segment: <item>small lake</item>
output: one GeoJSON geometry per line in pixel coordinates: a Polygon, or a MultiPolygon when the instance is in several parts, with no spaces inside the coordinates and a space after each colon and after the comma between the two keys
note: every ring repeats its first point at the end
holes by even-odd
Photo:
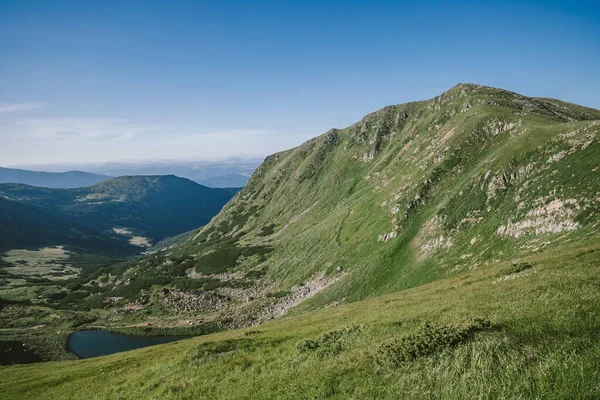
{"type": "Polygon", "coordinates": [[[173,336],[143,336],[127,335],[119,333],[102,330],[83,330],[76,332],[69,336],[67,343],[68,349],[80,358],[91,358],[136,349],[181,340],[187,337],[173,336]]]}

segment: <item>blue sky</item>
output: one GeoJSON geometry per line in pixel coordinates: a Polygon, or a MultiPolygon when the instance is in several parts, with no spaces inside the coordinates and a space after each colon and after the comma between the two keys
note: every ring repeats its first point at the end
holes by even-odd
{"type": "Polygon", "coordinates": [[[383,106],[434,97],[459,82],[471,82],[504,88],[528,95],[558,98],[600,109],[600,2],[594,1],[325,1],[221,2],[181,1],[56,1],[0,0],[0,165],[96,162],[118,160],[176,159],[205,159],[241,155],[261,156],[292,147],[333,127],[342,128],[383,106]]]}

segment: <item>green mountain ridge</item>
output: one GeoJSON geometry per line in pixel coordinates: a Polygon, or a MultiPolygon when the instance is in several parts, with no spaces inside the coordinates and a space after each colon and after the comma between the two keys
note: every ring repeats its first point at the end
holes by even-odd
{"type": "Polygon", "coordinates": [[[413,287],[502,260],[519,259],[551,245],[559,245],[598,234],[598,197],[599,111],[550,99],[531,98],[507,91],[471,84],[459,84],[435,99],[386,107],[364,117],[361,121],[345,129],[334,129],[293,149],[269,156],[246,185],[208,225],[192,236],[164,251],[158,251],[127,270],[126,279],[144,279],[149,289],[154,275],[170,274],[172,280],[217,278],[222,286],[214,292],[236,300],[254,299],[241,306],[226,307],[225,318],[239,319],[242,326],[273,317],[273,306],[276,316],[301,303],[300,310],[358,300],[413,287]],[[166,271],[156,260],[188,266],[166,271]],[[230,284],[248,286],[245,290],[232,291],[230,284]],[[267,297],[271,293],[290,293],[282,298],[267,297]]]}

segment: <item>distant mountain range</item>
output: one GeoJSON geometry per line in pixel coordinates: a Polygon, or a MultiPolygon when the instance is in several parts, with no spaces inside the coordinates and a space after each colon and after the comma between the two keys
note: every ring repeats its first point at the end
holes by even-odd
{"type": "Polygon", "coordinates": [[[0,183],[14,183],[51,188],[74,188],[88,186],[110,179],[111,176],[97,174],[79,171],[57,172],[50,172],[34,171],[18,169],[4,168],[0,167],[0,183]]]}
{"type": "Polygon", "coordinates": [[[115,162],[102,164],[28,165],[21,168],[36,170],[53,171],[51,172],[41,172],[4,168],[0,168],[0,183],[21,183],[33,186],[57,188],[73,188],[87,186],[115,177],[124,176],[153,175],[173,175],[192,180],[204,186],[220,188],[235,187],[243,187],[262,160],[254,158],[232,158],[221,161],[191,161],[187,162],[175,161],[138,162],[127,163],[115,162]],[[87,172],[76,171],[64,172],[73,169],[87,172]]]}
{"type": "Polygon", "coordinates": [[[0,184],[0,248],[54,244],[72,245],[89,248],[126,242],[132,237],[146,238],[153,242],[187,231],[207,223],[239,189],[208,188],[190,180],[172,176],[138,176],[114,178],[88,187],[73,189],[41,188],[20,184],[0,184]]]}

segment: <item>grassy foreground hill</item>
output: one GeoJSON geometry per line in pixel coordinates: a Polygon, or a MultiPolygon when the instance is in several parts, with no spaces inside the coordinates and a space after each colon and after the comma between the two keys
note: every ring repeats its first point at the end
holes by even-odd
{"type": "Polygon", "coordinates": [[[544,253],[525,259],[533,268],[514,273],[512,263],[499,263],[453,276],[424,286],[297,316],[289,316],[254,328],[220,333],[95,359],[0,367],[0,394],[10,399],[151,399],[321,399],[325,398],[390,399],[463,399],[467,398],[498,399],[592,399],[600,396],[600,346],[598,342],[600,298],[599,279],[600,247],[596,240],[558,251],[544,253]]]}
{"type": "Polygon", "coordinates": [[[383,108],[346,129],[332,130],[296,148],[268,157],[242,189],[207,226],[169,242],[142,259],[100,272],[105,296],[123,296],[137,308],[134,317],[157,326],[175,315],[191,324],[218,321],[227,327],[253,327],[93,360],[3,368],[3,389],[10,397],[61,398],[410,398],[595,398],[600,396],[598,331],[600,238],[600,111],[550,99],[531,98],[503,90],[462,83],[434,99],[383,108]]]}

